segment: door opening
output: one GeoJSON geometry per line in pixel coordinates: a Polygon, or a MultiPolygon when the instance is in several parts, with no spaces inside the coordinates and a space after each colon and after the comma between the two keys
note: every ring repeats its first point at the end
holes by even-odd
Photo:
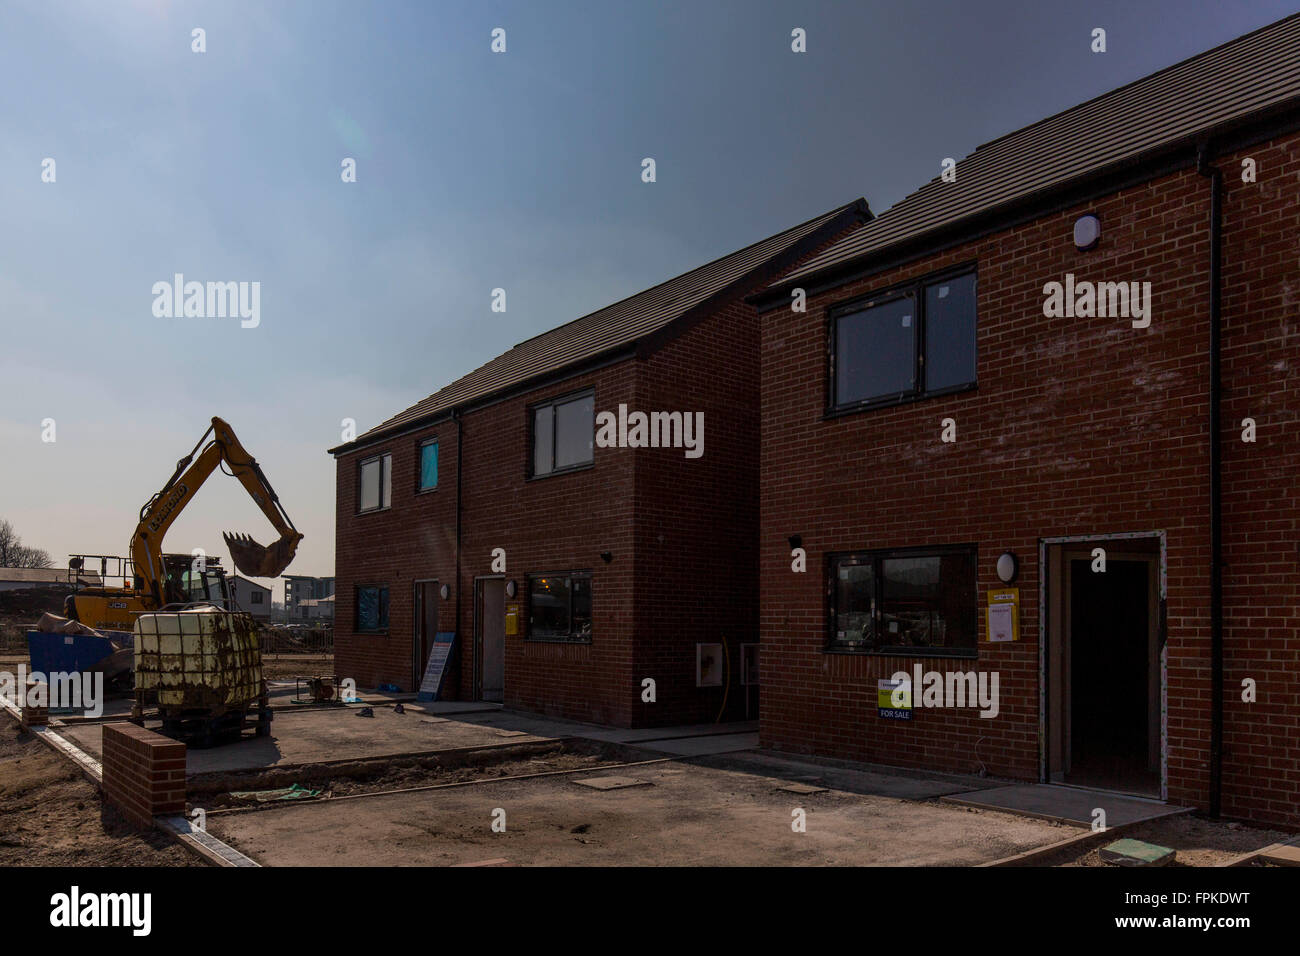
{"type": "Polygon", "coordinates": [[[1055,782],[1147,795],[1162,794],[1161,694],[1162,688],[1158,539],[1145,539],[1103,540],[1049,546],[1047,606],[1049,629],[1048,719],[1050,731],[1049,776],[1055,782]],[[1104,571],[1093,549],[1105,549],[1104,571]]]}
{"type": "Polygon", "coordinates": [[[439,602],[439,585],[437,580],[421,580],[414,583],[415,592],[414,599],[413,675],[413,689],[418,691],[421,684],[437,631],[439,602]]]}
{"type": "Polygon", "coordinates": [[[503,578],[477,578],[476,655],[479,665],[479,699],[491,702],[504,702],[505,602],[505,583],[503,578]]]}

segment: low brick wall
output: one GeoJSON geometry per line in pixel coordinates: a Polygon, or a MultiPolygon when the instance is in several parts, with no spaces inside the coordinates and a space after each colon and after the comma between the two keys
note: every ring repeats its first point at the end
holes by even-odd
{"type": "Polygon", "coordinates": [[[40,726],[48,724],[48,686],[41,690],[41,682],[28,681],[23,700],[20,704],[21,722],[25,727],[40,726]],[[28,702],[36,700],[42,702],[37,706],[33,706],[28,702]]]}
{"type": "Polygon", "coordinates": [[[141,827],[152,827],[154,815],[185,813],[186,748],[184,744],[131,723],[104,724],[102,743],[103,791],[106,799],[118,808],[130,822],[141,827]]]}

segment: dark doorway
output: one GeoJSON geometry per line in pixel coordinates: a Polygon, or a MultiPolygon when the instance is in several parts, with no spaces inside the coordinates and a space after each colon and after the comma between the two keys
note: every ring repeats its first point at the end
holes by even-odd
{"type": "Polygon", "coordinates": [[[1151,737],[1158,700],[1153,698],[1153,645],[1151,577],[1152,565],[1148,560],[1106,560],[1105,571],[1094,570],[1092,559],[1073,558],[1069,565],[1069,648],[1070,758],[1066,783],[1143,793],[1159,793],[1159,768],[1153,765],[1152,755],[1158,753],[1151,737]]]}
{"type": "Polygon", "coordinates": [[[504,702],[505,650],[505,581],[500,578],[478,578],[476,582],[477,600],[478,606],[476,616],[476,640],[478,661],[479,699],[488,702],[504,702]]]}
{"type": "Polygon", "coordinates": [[[438,619],[439,585],[438,580],[415,582],[415,619],[413,661],[413,671],[414,689],[418,691],[422,680],[437,631],[438,619]]]}

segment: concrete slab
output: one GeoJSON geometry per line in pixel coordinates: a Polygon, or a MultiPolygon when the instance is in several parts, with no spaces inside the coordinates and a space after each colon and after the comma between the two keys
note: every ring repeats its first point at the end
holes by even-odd
{"type": "Polygon", "coordinates": [[[428,866],[473,863],[506,858],[515,865],[774,865],[972,865],[1060,840],[1061,828],[1044,821],[998,813],[972,814],[951,806],[830,791],[810,799],[773,791],[771,777],[691,764],[638,766],[636,774],[654,785],[603,792],[572,785],[568,776],[488,781],[458,788],[296,804],[209,817],[209,830],[264,865],[428,866]],[[509,825],[505,833],[492,830],[495,808],[507,810],[509,825]],[[791,831],[792,810],[806,811],[807,832],[791,831]]]}
{"type": "Polygon", "coordinates": [[[711,766],[738,770],[860,794],[869,794],[905,800],[928,800],[948,794],[965,793],[984,787],[999,787],[1004,784],[985,781],[977,777],[823,760],[756,750],[701,758],[701,762],[711,766]]]}
{"type": "Polygon", "coordinates": [[[687,736],[675,739],[640,738],[634,744],[641,749],[682,756],[702,756],[746,751],[756,749],[759,742],[758,732],[734,734],[687,736]]]}
{"type": "Polygon", "coordinates": [[[571,778],[572,782],[577,785],[600,791],[616,790],[651,785],[650,781],[643,779],[621,776],[607,776],[603,777],[578,779],[579,778],[571,778]]]}
{"type": "Polygon", "coordinates": [[[828,788],[802,783],[789,783],[777,787],[776,789],[785,792],[795,794],[812,794],[828,792],[828,788]]]}
{"type": "MultiPolygon", "coordinates": [[[[271,725],[271,736],[262,738],[246,737],[238,742],[204,750],[190,749],[186,752],[188,774],[267,768],[318,762],[385,757],[554,739],[525,732],[505,740],[496,733],[498,728],[453,720],[430,725],[408,704],[406,714],[398,715],[391,708],[373,706],[374,719],[358,719],[356,706],[277,711],[271,725]]],[[[60,728],[61,734],[98,759],[102,753],[102,726],[95,723],[60,728]]]]}
{"type": "Polygon", "coordinates": [[[1098,809],[1105,811],[1105,826],[1112,827],[1188,812],[1189,809],[1157,801],[1056,785],[1028,784],[1010,786],[942,797],[945,802],[991,810],[998,810],[1091,828],[1098,809]]]}

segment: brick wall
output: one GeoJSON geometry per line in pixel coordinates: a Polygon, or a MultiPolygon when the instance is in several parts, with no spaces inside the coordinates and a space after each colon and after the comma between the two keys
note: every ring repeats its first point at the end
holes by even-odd
{"type": "MultiPolygon", "coordinates": [[[[803,316],[782,308],[763,316],[761,612],[764,746],[905,765],[1037,779],[1039,755],[1038,540],[1042,537],[1164,530],[1167,534],[1168,734],[1169,799],[1202,807],[1207,804],[1210,724],[1208,406],[1209,181],[1186,170],[814,296],[803,316]],[[823,556],[829,551],[977,542],[981,612],[998,553],[1011,549],[1021,558],[1021,641],[1011,645],[979,644],[979,662],[921,660],[927,669],[996,670],[1001,673],[1002,715],[991,721],[970,712],[918,710],[910,723],[877,718],[874,683],[915,660],[824,654],[826,606],[823,556]],[[978,261],[978,391],[824,420],[827,306],[946,266],[978,261]],[[1126,319],[1044,319],[1042,286],[1070,271],[1080,280],[1152,281],[1155,313],[1150,329],[1135,330],[1126,319]],[[1103,222],[1100,248],[1079,254],[1071,241],[1071,223],[1089,211],[1103,222]],[[807,574],[791,573],[788,534],[801,533],[810,561],[807,574]],[[957,421],[958,442],[940,442],[940,421],[957,421]]],[[[1293,136],[1219,160],[1226,173],[1224,268],[1224,479],[1226,657],[1225,813],[1280,823],[1300,824],[1300,677],[1297,673],[1297,508],[1294,491],[1300,448],[1287,433],[1300,411],[1289,379],[1300,360],[1300,276],[1293,242],[1299,225],[1300,140],[1293,136]],[[1252,414],[1259,423],[1259,443],[1242,444],[1240,420],[1252,414]],[[1257,158],[1261,182],[1241,183],[1240,158],[1257,158]],[[1241,679],[1259,680],[1260,703],[1241,702],[1241,679]]]]}
{"type": "Polygon", "coordinates": [[[128,821],[139,827],[151,827],[155,815],[185,813],[186,748],[184,744],[131,723],[104,724],[102,734],[102,784],[105,798],[120,810],[128,821]]]}

